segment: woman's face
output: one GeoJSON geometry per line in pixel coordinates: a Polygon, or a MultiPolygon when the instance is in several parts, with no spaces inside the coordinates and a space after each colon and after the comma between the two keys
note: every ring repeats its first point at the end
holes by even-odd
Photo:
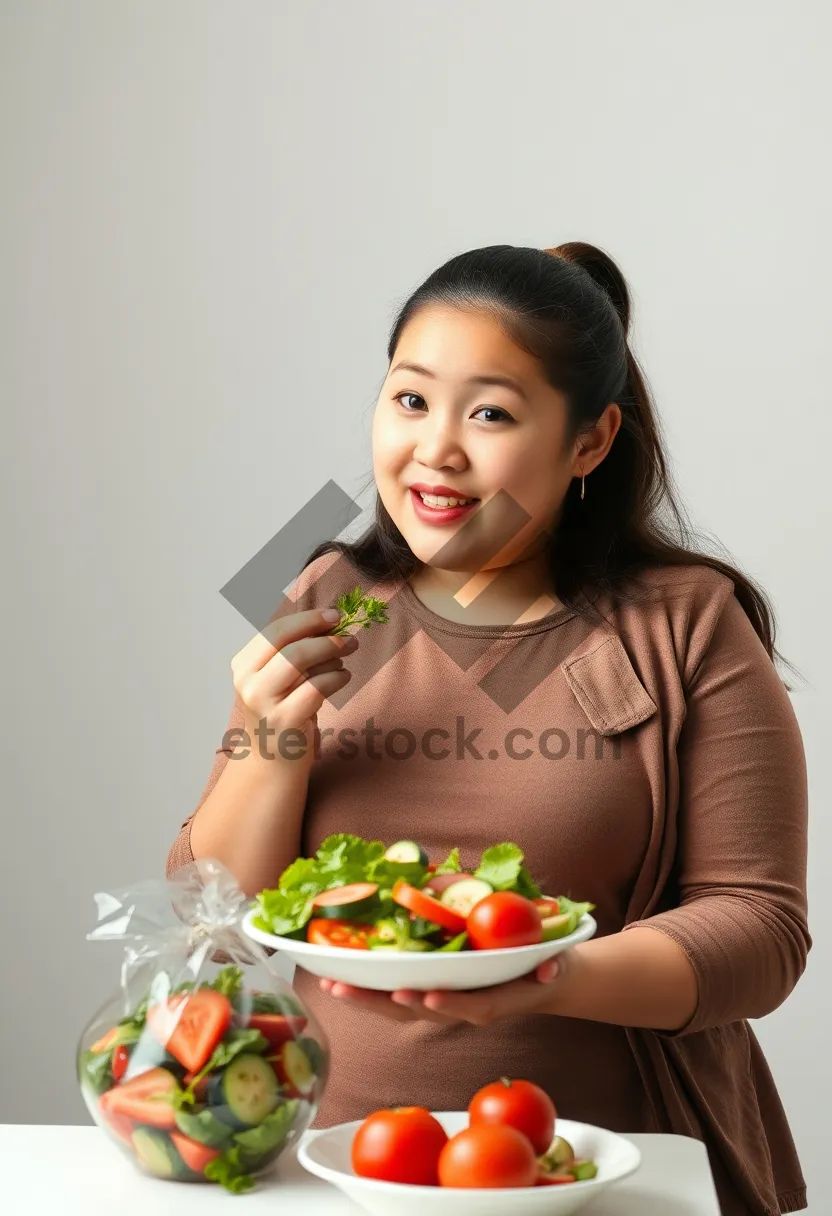
{"type": "Polygon", "coordinates": [[[376,405],[372,434],[374,476],[383,504],[419,560],[442,570],[477,571],[504,566],[544,549],[547,529],[554,527],[569,483],[582,466],[587,473],[599,460],[579,459],[579,443],[566,447],[567,408],[565,398],[544,380],[538,361],[515,345],[486,313],[436,306],[420,310],[403,332],[376,405]],[[458,496],[477,499],[472,507],[442,513],[423,503],[413,488],[446,486],[458,496]],[[490,377],[508,377],[515,385],[482,382],[490,377]]]}

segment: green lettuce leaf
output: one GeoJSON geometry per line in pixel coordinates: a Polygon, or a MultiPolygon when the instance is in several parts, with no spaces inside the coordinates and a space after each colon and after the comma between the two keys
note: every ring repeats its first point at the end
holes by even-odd
{"type": "Polygon", "coordinates": [[[224,967],[220,970],[210,986],[227,997],[232,1002],[239,996],[243,985],[243,972],[240,967],[232,964],[224,967]]]}
{"type": "Polygon", "coordinates": [[[245,1151],[241,1145],[235,1145],[206,1165],[204,1172],[205,1177],[210,1181],[217,1182],[231,1193],[238,1194],[254,1188],[255,1180],[248,1172],[249,1167],[245,1159],[245,1151]]]}
{"type": "Polygon", "coordinates": [[[475,877],[486,881],[496,890],[513,890],[520,874],[524,857],[522,850],[516,845],[511,843],[503,843],[486,850],[482,855],[480,864],[474,873],[475,877]]]}
{"type": "Polygon", "coordinates": [[[458,847],[453,847],[445,861],[437,866],[434,873],[438,874],[459,873],[461,872],[460,856],[458,847]]]}
{"type": "Polygon", "coordinates": [[[232,1136],[232,1128],[217,1118],[209,1108],[194,1112],[179,1108],[175,1115],[177,1127],[183,1134],[205,1145],[212,1147],[220,1147],[228,1144],[232,1136]]]}
{"type": "Polygon", "coordinates": [[[245,1158],[257,1157],[275,1150],[284,1143],[293,1126],[299,1105],[298,1099],[290,1099],[283,1102],[257,1126],[236,1134],[233,1139],[243,1149],[245,1158]]]}

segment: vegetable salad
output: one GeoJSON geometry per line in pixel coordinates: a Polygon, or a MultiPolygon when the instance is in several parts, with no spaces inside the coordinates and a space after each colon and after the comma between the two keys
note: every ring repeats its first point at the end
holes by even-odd
{"type": "Polygon", "coordinates": [[[431,863],[424,849],[415,841],[401,840],[389,846],[345,833],[326,838],[313,858],[298,858],[282,874],[277,888],[261,891],[257,897],[254,924],[263,931],[326,946],[379,951],[452,951],[508,948],[534,944],[571,934],[594,905],[563,896],[545,897],[524,864],[524,854],[518,846],[507,841],[485,850],[478,865],[472,872],[463,872],[457,847],[440,863],[431,863]]]}
{"type": "Polygon", "coordinates": [[[254,1186],[253,1175],[275,1160],[288,1141],[306,1127],[311,1105],[317,1102],[326,1076],[327,1056],[316,1039],[304,1034],[308,1021],[292,998],[245,989],[242,968],[233,965],[222,968],[212,982],[186,982],[158,997],[158,986],[130,1013],[78,1055],[78,1073],[84,1097],[94,1118],[127,1148],[146,1172],[165,1179],[216,1182],[235,1194],[254,1186]]]}

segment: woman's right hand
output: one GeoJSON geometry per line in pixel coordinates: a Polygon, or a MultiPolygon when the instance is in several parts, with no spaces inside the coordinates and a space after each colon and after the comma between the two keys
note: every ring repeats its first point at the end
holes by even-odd
{"type": "MultiPolygon", "coordinates": [[[[358,640],[351,635],[327,636],[338,622],[324,619],[323,610],[313,609],[285,615],[272,621],[232,658],[231,665],[234,688],[244,706],[247,732],[251,735],[262,722],[275,732],[271,748],[279,748],[281,733],[287,731],[302,731],[306,741],[306,755],[311,757],[314,748],[317,713],[326,698],[346,686],[352,674],[342,666],[342,657],[357,650],[358,640]]],[[[298,737],[294,735],[287,742],[291,755],[297,755],[298,737]]]]}

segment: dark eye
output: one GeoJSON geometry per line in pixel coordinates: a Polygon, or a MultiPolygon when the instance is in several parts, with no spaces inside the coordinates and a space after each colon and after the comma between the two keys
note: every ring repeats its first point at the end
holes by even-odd
{"type": "Polygon", "coordinates": [[[498,407],[481,407],[481,409],[477,411],[478,413],[486,411],[500,416],[498,417],[490,420],[492,421],[500,422],[505,421],[512,421],[511,415],[498,407]]]}
{"type": "Polygon", "coordinates": [[[394,401],[399,401],[408,412],[415,412],[404,405],[403,398],[412,397],[424,402],[424,400],[420,395],[412,392],[405,391],[405,392],[400,393],[394,397],[394,401]]]}
{"type": "MultiPolygon", "coordinates": [[[[481,407],[476,413],[486,412],[497,416],[486,420],[493,422],[513,421],[512,417],[504,410],[498,407],[481,407]]],[[[393,400],[399,401],[407,412],[419,412],[403,403],[405,398],[414,398],[424,404],[424,398],[420,395],[409,391],[405,391],[394,396],[393,400]]]]}

